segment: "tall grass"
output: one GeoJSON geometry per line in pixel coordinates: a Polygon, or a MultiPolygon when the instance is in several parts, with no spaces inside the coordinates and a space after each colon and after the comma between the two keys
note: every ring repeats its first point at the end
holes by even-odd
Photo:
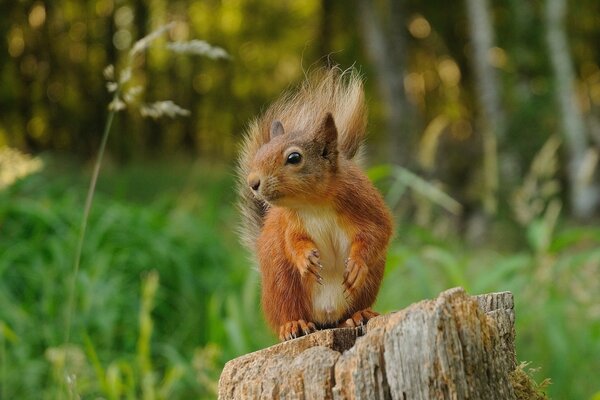
{"type": "MultiPolygon", "coordinates": [[[[166,116],[173,118],[177,116],[190,116],[190,111],[179,106],[169,99],[150,103],[141,102],[137,97],[145,90],[143,86],[135,85],[131,82],[133,75],[136,58],[148,50],[153,43],[175,27],[176,23],[170,23],[159,27],[134,43],[127,53],[121,71],[116,71],[114,65],[108,65],[104,71],[104,75],[107,80],[106,86],[109,92],[113,93],[112,99],[108,106],[108,113],[98,152],[92,173],[85,202],[75,251],[73,272],[71,276],[71,283],[68,290],[69,294],[65,327],[65,344],[69,344],[71,328],[71,320],[75,305],[74,301],[77,293],[77,279],[80,267],[83,245],[85,240],[90,211],[92,206],[96,185],[109,136],[116,113],[129,108],[138,109],[142,116],[156,119],[166,116]]],[[[188,42],[172,42],[167,44],[167,48],[176,53],[199,55],[214,59],[221,58],[228,58],[228,54],[221,48],[212,46],[203,41],[193,40],[188,42]]]]}
{"type": "MultiPolygon", "coordinates": [[[[189,165],[170,163],[158,165],[138,165],[99,177],[96,205],[91,211],[88,236],[83,246],[71,345],[63,345],[67,293],[63,277],[69,274],[84,193],[63,174],[57,175],[51,166],[43,175],[31,177],[0,193],[0,382],[2,398],[56,398],[61,389],[60,367],[69,364],[66,394],[72,397],[117,399],[126,398],[214,398],[219,371],[226,360],[276,342],[264,324],[260,313],[258,275],[251,269],[236,240],[232,227],[235,223],[233,180],[225,168],[198,164],[190,170],[189,165]]],[[[508,250],[499,243],[476,249],[465,246],[460,239],[435,235],[430,229],[407,223],[402,224],[391,247],[384,283],[376,307],[381,313],[397,309],[453,286],[463,285],[471,294],[510,289],[516,295],[517,357],[539,369],[538,380],[548,377],[553,381],[548,390],[552,397],[590,399],[600,388],[595,376],[600,367],[600,339],[598,269],[600,265],[600,228],[575,226],[559,219],[550,232],[542,214],[520,229],[504,230],[505,235],[518,236],[522,245],[508,250]]]]}
{"type": "MultiPolygon", "coordinates": [[[[427,217],[419,219],[428,224],[408,224],[399,228],[398,235],[390,250],[386,275],[378,302],[379,310],[388,311],[424,298],[432,297],[448,287],[461,286],[473,294],[509,290],[514,293],[516,306],[517,357],[538,367],[538,380],[548,377],[552,382],[547,392],[554,398],[591,399],[600,396],[600,381],[592,377],[600,367],[600,228],[595,226],[575,225],[561,218],[560,184],[557,175],[559,139],[551,137],[534,158],[530,170],[512,197],[511,208],[514,218],[498,218],[490,228],[493,241],[479,247],[469,247],[455,237],[455,230],[439,230],[444,234],[436,234],[435,226],[442,225],[448,227],[449,214],[438,210],[445,206],[438,196],[420,196],[420,204],[414,207],[427,217]]],[[[394,193],[394,186],[407,187],[407,183],[396,174],[396,181],[392,180],[390,193],[394,193]]]]}
{"type": "MultiPolygon", "coordinates": [[[[101,395],[111,398],[149,398],[153,392],[157,398],[212,398],[220,366],[227,359],[248,350],[266,345],[271,340],[260,320],[243,311],[244,317],[237,318],[231,310],[255,310],[258,296],[256,277],[245,280],[248,273],[243,254],[232,252],[233,234],[227,227],[232,225],[232,209],[217,209],[234,194],[229,193],[230,178],[211,169],[207,174],[199,168],[198,176],[204,195],[199,197],[199,182],[195,182],[192,192],[187,192],[189,183],[182,181],[179,187],[187,191],[145,200],[143,205],[101,194],[90,214],[89,231],[82,250],[82,267],[78,276],[72,340],[64,345],[64,318],[68,310],[64,277],[72,270],[69,255],[73,253],[82,195],[68,183],[50,183],[48,176],[33,177],[3,192],[0,204],[0,287],[1,355],[0,384],[4,398],[56,398],[66,373],[66,393],[69,397],[101,395]],[[253,332],[262,332],[256,339],[253,332]]],[[[118,184],[125,178],[112,179],[118,184]]]]}
{"type": "MultiPolygon", "coordinates": [[[[114,94],[112,100],[108,106],[108,115],[87,192],[79,229],[76,235],[73,268],[70,274],[59,275],[59,279],[69,277],[66,306],[64,310],[64,339],[61,346],[47,349],[46,355],[54,368],[53,376],[61,388],[55,393],[60,399],[65,391],[69,398],[78,398],[78,378],[82,376],[83,367],[77,346],[71,343],[71,333],[73,326],[73,314],[78,312],[78,291],[82,286],[80,280],[80,272],[84,246],[88,239],[86,235],[97,184],[104,154],[114,118],[116,113],[127,108],[138,108],[141,115],[145,117],[159,118],[165,116],[173,117],[190,115],[189,111],[177,105],[170,100],[166,100],[150,103],[141,102],[137,97],[145,88],[131,84],[136,57],[145,52],[151,44],[174,27],[175,22],[161,27],[134,43],[128,53],[122,69],[117,73],[113,65],[107,66],[104,71],[108,91],[114,94]]],[[[148,303],[156,290],[157,279],[149,279],[145,288],[140,316],[140,339],[138,343],[139,356],[144,358],[138,364],[141,369],[141,384],[143,398],[156,399],[154,376],[148,354],[148,338],[151,331],[152,320],[149,316],[148,303]]],[[[201,55],[211,58],[227,58],[228,54],[222,49],[214,47],[203,41],[193,40],[189,42],[168,43],[167,48],[176,53],[201,55]]],[[[164,394],[158,397],[165,397],[165,387],[169,387],[179,374],[175,368],[167,375],[168,379],[159,392],[164,394]]],[[[0,181],[0,190],[11,183],[3,174],[0,181]]],[[[107,388],[103,373],[99,376],[103,389],[107,388]]],[[[97,360],[96,352],[92,352],[92,359],[97,360]]],[[[111,397],[119,398],[122,396],[111,393],[111,397]]],[[[6,158],[3,152],[0,163],[6,158]]],[[[95,369],[100,371],[98,361],[95,369]]],[[[88,349],[94,348],[89,344],[88,349]]]]}

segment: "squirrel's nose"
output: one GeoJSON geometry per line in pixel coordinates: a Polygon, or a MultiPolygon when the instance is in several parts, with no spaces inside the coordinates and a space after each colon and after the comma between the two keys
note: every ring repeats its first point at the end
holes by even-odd
{"type": "Polygon", "coordinates": [[[256,191],[259,189],[260,185],[260,178],[255,174],[250,174],[248,178],[248,183],[252,190],[256,191]]]}

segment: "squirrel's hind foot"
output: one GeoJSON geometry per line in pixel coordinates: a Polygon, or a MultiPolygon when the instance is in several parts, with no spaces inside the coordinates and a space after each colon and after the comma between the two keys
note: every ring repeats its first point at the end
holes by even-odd
{"type": "Polygon", "coordinates": [[[346,327],[357,327],[366,325],[369,320],[374,317],[381,315],[369,308],[363,310],[356,312],[349,318],[345,321],[342,322],[337,326],[341,328],[346,327]]]}
{"type": "Polygon", "coordinates": [[[290,321],[280,326],[279,337],[280,341],[285,341],[297,338],[303,336],[307,335],[316,331],[317,329],[314,323],[310,322],[301,319],[296,321],[290,321]]]}

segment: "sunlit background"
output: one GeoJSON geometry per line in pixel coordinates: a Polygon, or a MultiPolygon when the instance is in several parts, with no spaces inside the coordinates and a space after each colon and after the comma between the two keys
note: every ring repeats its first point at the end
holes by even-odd
{"type": "Polygon", "coordinates": [[[205,1],[58,0],[54,1],[7,1],[0,5],[0,276],[0,398],[145,398],[214,398],[221,366],[231,358],[276,343],[265,326],[259,306],[260,280],[236,237],[235,155],[246,124],[281,93],[299,83],[308,70],[335,65],[359,70],[364,77],[369,108],[368,173],[395,213],[397,234],[390,248],[385,279],[376,308],[380,313],[396,310],[455,286],[464,286],[471,294],[509,290],[516,296],[517,360],[526,361],[536,382],[551,378],[545,391],[555,399],[600,399],[600,183],[598,169],[600,138],[600,2],[590,0],[496,1],[318,0],[296,1],[237,0],[205,1]],[[74,268],[86,194],[105,127],[110,129],[77,275],[74,268]]]}

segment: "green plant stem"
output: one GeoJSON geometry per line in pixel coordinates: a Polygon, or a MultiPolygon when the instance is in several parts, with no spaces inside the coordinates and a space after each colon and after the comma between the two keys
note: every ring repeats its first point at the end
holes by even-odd
{"type": "MultiPolygon", "coordinates": [[[[66,325],[64,344],[68,344],[70,340],[72,313],[73,314],[76,295],[76,284],[80,267],[82,251],[84,241],[90,212],[101,165],[108,137],[116,111],[110,111],[108,115],[101,142],[97,158],[94,167],[85,203],[84,211],[80,228],[75,256],[73,274],[69,289],[69,297],[67,306],[66,325]]],[[[117,93],[114,94],[116,99],[117,93]]]]}
{"type": "MultiPolygon", "coordinates": [[[[108,115],[105,127],[103,133],[97,158],[94,167],[86,198],[82,220],[79,232],[78,241],[75,255],[73,273],[69,288],[69,295],[67,305],[67,311],[65,323],[65,330],[64,345],[68,344],[70,340],[72,317],[74,311],[76,295],[76,286],[81,260],[82,251],[87,225],[95,191],[97,181],[105,149],[109,134],[116,111],[111,110],[108,115]]],[[[60,399],[64,393],[65,378],[64,371],[60,380],[61,384],[60,399]]],[[[68,355],[67,353],[63,368],[65,369],[68,362],[68,355]]],[[[72,398],[72,394],[69,389],[69,398],[72,398]]],[[[118,90],[115,94],[114,100],[118,95],[118,90]]]]}
{"type": "Polygon", "coordinates": [[[3,322],[0,322],[0,372],[1,376],[0,381],[0,390],[1,398],[4,399],[8,398],[7,393],[6,370],[7,359],[6,358],[5,330],[3,322]]]}

